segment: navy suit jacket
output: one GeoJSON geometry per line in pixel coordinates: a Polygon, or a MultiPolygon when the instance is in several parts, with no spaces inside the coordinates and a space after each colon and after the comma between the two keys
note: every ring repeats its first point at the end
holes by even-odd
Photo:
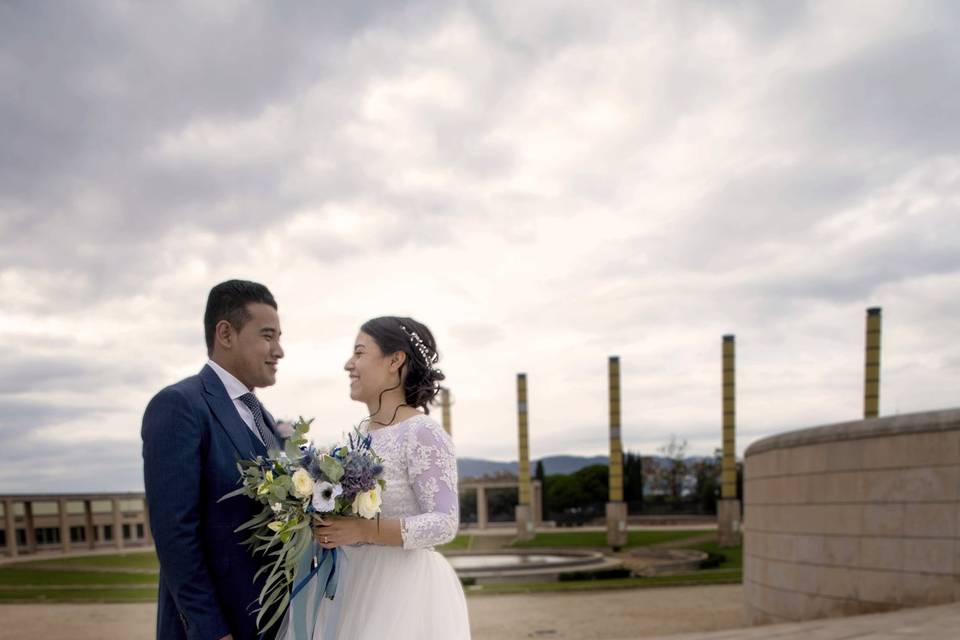
{"type": "MultiPolygon", "coordinates": [[[[251,459],[267,451],[244,422],[218,376],[208,365],[198,374],[161,390],[148,404],[143,418],[142,431],[145,487],[150,522],[160,563],[157,628],[158,640],[216,640],[229,633],[237,640],[255,640],[258,636],[255,623],[258,596],[263,585],[263,576],[255,581],[254,576],[265,561],[252,558],[249,548],[241,544],[248,534],[233,531],[259,512],[259,505],[243,495],[218,503],[222,496],[239,487],[238,459],[251,459]]],[[[273,418],[263,411],[268,426],[275,431],[273,418]]]]}

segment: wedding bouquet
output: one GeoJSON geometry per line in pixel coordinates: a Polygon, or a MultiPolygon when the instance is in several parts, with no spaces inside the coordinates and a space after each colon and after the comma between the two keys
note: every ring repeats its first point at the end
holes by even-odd
{"type": "Polygon", "coordinates": [[[242,486],[220,499],[244,495],[261,503],[263,507],[259,514],[239,527],[236,531],[249,530],[251,535],[246,541],[253,553],[267,556],[271,559],[257,574],[255,579],[266,573],[266,582],[259,596],[258,628],[265,631],[280,619],[290,602],[305,585],[325,569],[321,591],[331,599],[335,590],[336,550],[319,549],[313,540],[312,519],[324,515],[354,515],[370,519],[378,517],[384,486],[382,460],[371,450],[371,437],[355,430],[345,445],[322,449],[308,442],[306,436],[312,422],[301,417],[293,426],[283,451],[271,450],[268,455],[238,462],[242,486]],[[303,560],[312,549],[314,553],[309,571],[305,571],[303,560]],[[274,611],[266,624],[260,625],[268,611],[274,611]]]}

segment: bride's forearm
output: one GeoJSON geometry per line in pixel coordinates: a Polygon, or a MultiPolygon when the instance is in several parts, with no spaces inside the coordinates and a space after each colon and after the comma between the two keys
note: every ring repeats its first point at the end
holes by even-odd
{"type": "Polygon", "coordinates": [[[373,544],[388,546],[403,546],[403,541],[401,531],[401,521],[397,519],[379,518],[364,521],[366,534],[366,542],[373,544]]]}

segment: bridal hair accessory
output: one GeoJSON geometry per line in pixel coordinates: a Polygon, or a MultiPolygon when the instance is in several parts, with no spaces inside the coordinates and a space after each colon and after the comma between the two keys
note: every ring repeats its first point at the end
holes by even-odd
{"type": "Polygon", "coordinates": [[[420,354],[428,370],[434,370],[433,364],[437,361],[437,357],[435,353],[431,356],[431,351],[416,332],[411,332],[404,324],[400,324],[400,328],[405,334],[416,349],[420,354]]]}

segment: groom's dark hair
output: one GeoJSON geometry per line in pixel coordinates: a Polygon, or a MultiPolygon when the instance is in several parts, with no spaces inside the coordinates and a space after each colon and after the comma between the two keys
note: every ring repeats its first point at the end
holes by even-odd
{"type": "Polygon", "coordinates": [[[263,285],[255,282],[240,280],[228,280],[213,287],[209,293],[204,316],[204,327],[208,355],[212,355],[215,336],[215,329],[218,323],[223,320],[228,321],[235,330],[240,331],[251,316],[247,308],[248,303],[263,303],[277,309],[277,304],[269,290],[263,285]]]}

